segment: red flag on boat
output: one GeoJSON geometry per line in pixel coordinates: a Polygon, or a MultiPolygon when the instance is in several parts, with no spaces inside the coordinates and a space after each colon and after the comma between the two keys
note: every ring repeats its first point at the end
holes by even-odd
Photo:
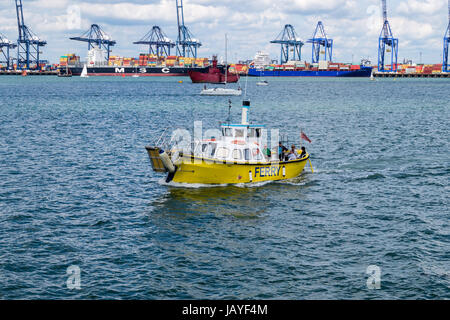
{"type": "Polygon", "coordinates": [[[308,141],[310,144],[311,142],[311,141],[302,130],[301,135],[301,139],[308,141]]]}

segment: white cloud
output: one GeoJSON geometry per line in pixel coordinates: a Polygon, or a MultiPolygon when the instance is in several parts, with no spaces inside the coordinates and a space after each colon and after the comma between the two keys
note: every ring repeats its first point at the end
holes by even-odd
{"type": "Polygon", "coordinates": [[[408,1],[401,2],[398,7],[396,11],[400,14],[405,14],[410,15],[408,14],[425,15],[433,15],[438,13],[447,8],[447,0],[420,0],[422,1],[414,0],[406,0],[408,1]]]}

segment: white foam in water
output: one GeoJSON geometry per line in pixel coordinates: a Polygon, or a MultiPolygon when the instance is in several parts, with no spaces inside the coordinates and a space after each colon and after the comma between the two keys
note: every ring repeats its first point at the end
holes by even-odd
{"type": "Polygon", "coordinates": [[[181,188],[191,188],[195,189],[202,188],[210,188],[221,187],[232,186],[236,187],[245,188],[261,187],[271,183],[286,184],[300,186],[307,184],[306,180],[300,183],[292,181],[296,178],[285,180],[281,180],[275,181],[271,180],[258,182],[248,183],[226,184],[211,184],[189,183],[181,183],[170,181],[172,182],[167,183],[164,178],[158,181],[159,184],[165,186],[181,188]]]}
{"type": "Polygon", "coordinates": [[[192,188],[196,189],[201,188],[222,187],[230,185],[228,184],[210,184],[190,183],[181,183],[170,181],[172,182],[167,183],[165,180],[165,178],[162,179],[157,182],[161,185],[173,187],[186,188],[192,188]]]}

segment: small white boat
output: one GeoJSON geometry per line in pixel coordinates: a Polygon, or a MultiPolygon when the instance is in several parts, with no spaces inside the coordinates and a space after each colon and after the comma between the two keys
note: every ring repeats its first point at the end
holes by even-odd
{"type": "Polygon", "coordinates": [[[203,89],[200,94],[200,95],[209,96],[240,96],[242,95],[242,91],[239,87],[239,89],[223,88],[212,88],[210,89],[203,89]]]}
{"type": "Polygon", "coordinates": [[[257,82],[257,84],[255,85],[260,86],[268,86],[269,82],[268,84],[268,81],[264,80],[262,81],[257,82]]]}
{"type": "Polygon", "coordinates": [[[89,77],[87,72],[87,68],[86,63],[84,66],[81,74],[80,77],[84,78],[88,78],[89,77]]]}
{"type": "Polygon", "coordinates": [[[228,65],[227,60],[227,36],[225,33],[225,81],[223,84],[226,86],[223,88],[215,88],[207,89],[205,84],[205,88],[201,91],[200,95],[207,96],[241,96],[242,94],[242,90],[240,87],[237,89],[228,88],[226,87],[227,83],[228,65]]]}
{"type": "Polygon", "coordinates": [[[133,77],[131,78],[139,78],[139,75],[135,74],[131,76],[133,77]]]}

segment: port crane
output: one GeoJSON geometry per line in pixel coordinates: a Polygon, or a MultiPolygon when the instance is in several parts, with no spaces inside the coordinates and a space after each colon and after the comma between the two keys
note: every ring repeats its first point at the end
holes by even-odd
{"type": "Polygon", "coordinates": [[[0,54],[1,52],[0,59],[0,63],[5,63],[6,65],[6,69],[9,70],[11,69],[10,49],[14,49],[18,46],[6,38],[7,37],[0,33],[0,54]]]}
{"type": "Polygon", "coordinates": [[[449,57],[449,53],[450,33],[450,0],[448,2],[448,17],[449,21],[448,25],[444,38],[443,60],[443,64],[442,69],[443,72],[450,72],[449,57]]]}
{"type": "Polygon", "coordinates": [[[163,32],[159,26],[153,26],[153,28],[140,40],[132,43],[137,44],[143,44],[149,46],[149,54],[154,54],[158,56],[158,57],[163,56],[170,56],[171,48],[175,48],[175,43],[166,36],[163,32]]]}
{"type": "Polygon", "coordinates": [[[297,61],[301,61],[301,50],[304,43],[298,36],[293,26],[289,24],[287,24],[277,37],[276,39],[269,42],[271,43],[280,44],[281,48],[280,59],[280,64],[283,64],[291,60],[297,61]],[[292,52],[292,56],[290,60],[290,52],[292,52]]]}
{"type": "Polygon", "coordinates": [[[313,38],[309,39],[307,42],[312,44],[312,63],[318,63],[320,59],[321,55],[323,55],[324,61],[332,61],[333,45],[333,39],[328,38],[324,28],[323,22],[319,21],[317,25],[314,33],[313,38]]]}
{"type": "Polygon", "coordinates": [[[387,7],[386,0],[382,0],[383,20],[383,27],[379,37],[378,56],[378,71],[383,72],[397,72],[398,47],[398,38],[394,38],[387,16],[387,7]],[[390,56],[390,68],[386,68],[386,56],[390,56]]]}
{"type": "Polygon", "coordinates": [[[103,30],[100,26],[96,24],[92,24],[89,30],[84,33],[78,37],[71,37],[70,40],[80,41],[88,43],[88,50],[89,50],[96,45],[98,48],[103,49],[107,52],[107,60],[109,60],[110,52],[111,52],[110,48],[116,44],[116,41],[111,39],[111,37],[105,32],[103,30]]]}
{"type": "Polygon", "coordinates": [[[22,0],[15,0],[17,17],[18,27],[18,31],[19,37],[17,41],[17,68],[21,70],[24,69],[30,69],[33,64],[37,68],[39,68],[39,64],[48,62],[46,61],[40,61],[40,48],[46,45],[48,43],[45,41],[40,39],[37,35],[32,32],[30,28],[25,25],[24,21],[22,0]]]}
{"type": "Polygon", "coordinates": [[[177,55],[187,57],[193,56],[191,57],[197,58],[197,52],[198,48],[202,45],[200,41],[194,38],[194,37],[188,28],[184,25],[184,19],[183,0],[176,0],[177,14],[178,31],[177,46],[177,55]]]}

